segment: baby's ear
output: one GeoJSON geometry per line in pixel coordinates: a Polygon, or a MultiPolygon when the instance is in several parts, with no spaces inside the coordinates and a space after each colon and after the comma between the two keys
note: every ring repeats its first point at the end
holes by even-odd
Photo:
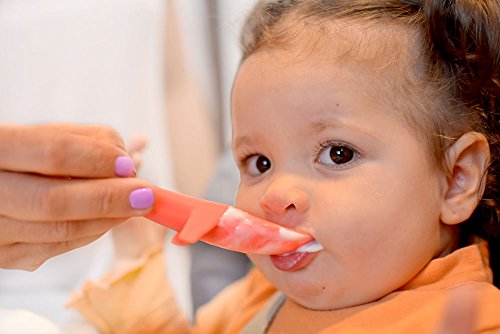
{"type": "Polygon", "coordinates": [[[488,142],[484,135],[476,132],[468,132],[462,136],[450,147],[446,153],[446,160],[448,169],[450,173],[448,177],[441,209],[441,222],[451,225],[460,223],[466,220],[471,216],[484,192],[485,171],[489,162],[490,152],[488,142]]]}

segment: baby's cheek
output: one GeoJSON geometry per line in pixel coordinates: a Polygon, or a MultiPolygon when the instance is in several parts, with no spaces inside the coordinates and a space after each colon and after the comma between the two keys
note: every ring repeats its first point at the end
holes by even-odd
{"type": "Polygon", "coordinates": [[[250,192],[243,187],[243,189],[241,185],[237,192],[235,200],[234,207],[257,216],[261,216],[259,212],[260,207],[258,199],[259,197],[252,196],[250,192]]]}

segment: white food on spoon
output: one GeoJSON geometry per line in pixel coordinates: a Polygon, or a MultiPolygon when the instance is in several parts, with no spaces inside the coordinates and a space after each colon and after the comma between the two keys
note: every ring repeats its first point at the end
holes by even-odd
{"type": "Polygon", "coordinates": [[[312,253],[320,251],[324,249],[324,247],[316,240],[314,240],[298,248],[295,252],[303,252],[312,253]]]}

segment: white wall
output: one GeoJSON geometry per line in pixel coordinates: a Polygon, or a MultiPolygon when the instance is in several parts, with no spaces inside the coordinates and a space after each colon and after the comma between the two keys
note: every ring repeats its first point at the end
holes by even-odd
{"type": "Polygon", "coordinates": [[[248,13],[257,1],[255,0],[217,0],[220,11],[219,18],[219,27],[221,44],[220,46],[221,50],[222,74],[222,92],[224,119],[224,137],[226,142],[229,143],[231,138],[230,123],[230,95],[233,81],[236,74],[241,56],[239,45],[239,37],[241,28],[248,13]]]}
{"type": "Polygon", "coordinates": [[[214,81],[218,75],[222,80],[220,84],[222,96],[220,98],[221,106],[222,132],[222,141],[226,144],[230,142],[230,94],[233,81],[239,64],[241,53],[239,47],[239,37],[241,28],[248,12],[255,4],[257,0],[215,0],[218,11],[213,17],[207,16],[207,3],[199,0],[173,0],[178,9],[181,23],[185,36],[184,36],[187,58],[207,95],[213,94],[209,99],[212,103],[216,102],[214,85],[218,84],[214,81]],[[220,67],[221,72],[217,75],[214,71],[211,47],[218,47],[220,67]],[[218,34],[219,45],[210,44],[210,39],[208,25],[213,23],[218,34]]]}

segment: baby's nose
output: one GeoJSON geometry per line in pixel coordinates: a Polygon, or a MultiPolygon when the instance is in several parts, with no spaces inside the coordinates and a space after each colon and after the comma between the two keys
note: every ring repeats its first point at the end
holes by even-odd
{"type": "Polygon", "coordinates": [[[309,197],[306,192],[290,182],[276,182],[271,184],[260,200],[260,205],[265,212],[271,215],[277,215],[282,216],[292,212],[303,214],[309,209],[309,197]]]}

